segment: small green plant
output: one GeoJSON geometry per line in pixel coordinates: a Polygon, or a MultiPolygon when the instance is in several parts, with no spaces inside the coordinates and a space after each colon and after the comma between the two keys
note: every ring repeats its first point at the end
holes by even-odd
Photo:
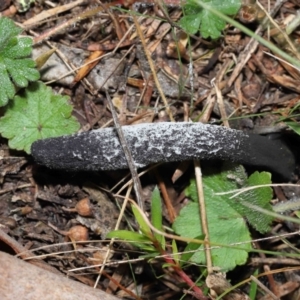
{"type": "MultiPolygon", "coordinates": [[[[261,233],[267,233],[270,229],[270,225],[273,220],[272,216],[247,207],[248,202],[269,211],[273,211],[270,202],[272,195],[272,189],[268,186],[249,190],[232,199],[232,194],[225,193],[233,190],[261,185],[267,185],[271,183],[271,174],[266,172],[255,172],[248,178],[242,166],[224,162],[224,166],[209,169],[203,178],[204,194],[206,201],[206,208],[211,246],[220,246],[211,250],[213,266],[224,271],[232,270],[238,265],[246,264],[248,253],[252,251],[251,236],[247,223],[261,233]]],[[[183,208],[173,224],[173,229],[178,235],[180,240],[190,240],[183,253],[179,255],[175,239],[171,244],[165,240],[165,236],[151,229],[144,215],[136,206],[132,206],[133,213],[139,226],[139,232],[124,230],[113,231],[108,234],[106,238],[117,238],[131,242],[137,247],[149,253],[143,257],[152,258],[162,256],[166,262],[166,266],[170,266],[180,274],[183,268],[191,263],[205,266],[206,260],[202,243],[204,238],[201,227],[197,189],[193,179],[184,192],[192,201],[183,208]]],[[[152,195],[151,219],[153,227],[163,233],[161,202],[159,193],[156,188],[152,195]]],[[[183,275],[185,282],[192,284],[183,275]]]]}
{"type": "Polygon", "coordinates": [[[21,29],[15,25],[12,20],[5,18],[0,18],[0,80],[1,84],[0,91],[0,106],[6,105],[4,115],[0,120],[0,132],[2,136],[9,139],[9,145],[11,149],[24,150],[29,154],[31,145],[35,140],[51,137],[74,133],[79,129],[79,125],[75,118],[71,116],[72,106],[68,104],[68,97],[54,94],[51,89],[41,82],[36,82],[29,84],[29,81],[35,81],[39,79],[40,75],[38,71],[35,67],[35,62],[27,56],[31,55],[32,47],[32,39],[28,37],[19,37],[21,29]]]}
{"type": "Polygon", "coordinates": [[[1,86],[0,91],[0,106],[6,105],[8,101],[14,97],[17,88],[23,88],[28,86],[28,81],[34,81],[38,80],[40,76],[39,72],[35,68],[35,62],[27,56],[31,55],[32,47],[32,39],[28,37],[23,37],[17,36],[22,32],[21,28],[17,27],[11,19],[1,17],[0,20],[0,77],[1,86]]]}
{"type": "MultiPolygon", "coordinates": [[[[145,220],[145,217],[135,205],[132,205],[132,210],[136,220],[139,225],[139,232],[135,232],[126,230],[118,230],[110,232],[107,236],[107,238],[119,238],[125,240],[130,241],[137,247],[148,252],[153,253],[149,256],[153,257],[159,254],[160,252],[165,250],[165,239],[163,235],[157,233],[152,231],[149,225],[145,220]]],[[[151,208],[152,224],[158,231],[163,231],[162,222],[162,209],[160,195],[159,191],[156,187],[152,193],[151,202],[151,208]]]]}
{"type": "Polygon", "coordinates": [[[18,150],[24,150],[28,153],[30,153],[30,148],[32,143],[37,140],[46,138],[60,136],[66,134],[71,134],[75,132],[79,129],[79,125],[75,118],[71,116],[72,106],[68,104],[68,96],[54,95],[51,89],[41,82],[37,82],[29,85],[29,87],[19,93],[8,105],[6,109],[5,116],[0,119],[0,132],[2,136],[9,139],[9,147],[18,150]]]}
{"type": "Polygon", "coordinates": [[[278,122],[282,122],[284,123],[292,130],[297,134],[300,135],[300,125],[298,120],[299,118],[299,111],[300,105],[298,102],[293,108],[288,111],[288,114],[283,116],[284,117],[279,118],[278,122]]]}
{"type": "MultiPolygon", "coordinates": [[[[181,19],[179,23],[182,28],[187,32],[191,34],[196,34],[199,30],[201,35],[204,38],[209,38],[216,39],[220,37],[222,32],[226,25],[226,22],[211,12],[210,10],[204,9],[194,0],[187,0],[183,7],[184,15],[181,19]]],[[[225,15],[235,15],[238,11],[241,5],[241,0],[205,0],[201,2],[203,2],[211,8],[216,10],[225,15]]]]}
{"type": "MultiPolygon", "coordinates": [[[[194,292],[201,297],[203,297],[203,292],[189,277],[183,270],[180,263],[176,241],[173,239],[171,246],[167,247],[164,235],[153,231],[146,220],[146,217],[136,206],[132,205],[132,210],[139,227],[139,232],[135,232],[126,230],[118,230],[108,233],[107,238],[116,238],[128,241],[140,249],[149,253],[143,257],[152,258],[161,255],[165,262],[164,267],[171,267],[194,292]],[[168,251],[167,248],[172,250],[168,251]]],[[[164,231],[162,224],[162,205],[159,191],[156,187],[151,198],[151,222],[154,228],[161,232],[164,231]]]]}
{"type": "MultiPolygon", "coordinates": [[[[269,231],[273,218],[246,207],[243,203],[248,202],[272,211],[272,208],[269,202],[272,198],[272,191],[270,187],[251,190],[242,194],[235,198],[231,199],[231,194],[217,195],[221,193],[245,187],[271,183],[271,175],[266,172],[255,172],[248,179],[243,167],[225,163],[222,169],[218,169],[211,168],[208,174],[203,177],[204,193],[210,238],[210,242],[225,245],[240,245],[230,248],[226,247],[222,247],[212,250],[212,260],[214,266],[227,271],[245,263],[247,259],[249,250],[251,252],[251,236],[247,226],[246,221],[259,232],[264,233],[269,231]]],[[[186,194],[192,201],[182,209],[173,226],[174,231],[179,235],[185,237],[195,238],[202,234],[199,212],[198,195],[194,179],[186,189],[186,194]]],[[[205,257],[201,245],[192,244],[188,245],[186,250],[200,250],[191,255],[183,256],[182,260],[200,264],[205,264],[205,257]]]]}

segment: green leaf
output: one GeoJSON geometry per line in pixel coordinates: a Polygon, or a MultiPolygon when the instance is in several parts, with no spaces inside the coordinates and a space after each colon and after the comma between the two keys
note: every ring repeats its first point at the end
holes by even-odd
{"type": "Polygon", "coordinates": [[[77,131],[80,126],[76,119],[71,114],[72,110],[72,106],[68,104],[68,96],[54,95],[51,89],[41,82],[33,83],[19,95],[15,96],[13,100],[9,103],[4,116],[0,120],[0,132],[2,136],[9,139],[9,147],[18,150],[24,150],[29,154],[31,145],[35,140],[71,134],[77,131]]]}
{"type": "Polygon", "coordinates": [[[139,225],[140,229],[143,234],[149,238],[153,237],[152,236],[152,232],[149,226],[146,221],[145,221],[143,216],[139,210],[133,205],[132,206],[132,210],[136,220],[139,225]]]}
{"type": "MultiPolygon", "coordinates": [[[[162,210],[162,206],[160,194],[158,187],[156,186],[152,193],[151,202],[151,217],[152,225],[157,229],[161,231],[163,231],[162,218],[163,220],[162,210]]],[[[165,240],[164,236],[155,232],[153,232],[154,236],[160,244],[163,250],[164,248],[165,250],[165,240]]]]}
{"type": "Polygon", "coordinates": [[[290,120],[286,120],[288,121],[284,121],[285,124],[296,133],[299,135],[300,135],[300,124],[297,122],[290,120]]]}
{"type": "MultiPolygon", "coordinates": [[[[273,220],[273,217],[259,212],[247,207],[243,205],[243,201],[248,202],[252,204],[268,210],[273,211],[270,201],[273,193],[271,187],[262,187],[247,191],[234,198],[228,202],[232,207],[238,211],[241,215],[247,219],[251,226],[261,233],[267,233],[270,229],[270,225],[273,220]]],[[[258,185],[262,185],[271,184],[271,174],[267,172],[255,172],[250,176],[246,182],[245,187],[249,187],[258,185]]]]}
{"type": "Polygon", "coordinates": [[[136,232],[125,230],[117,230],[109,232],[106,236],[106,238],[117,238],[123,240],[137,242],[148,242],[150,241],[147,237],[142,234],[136,232]]]}
{"type": "Polygon", "coordinates": [[[156,250],[152,245],[152,241],[146,236],[140,233],[135,232],[126,230],[116,230],[109,232],[106,236],[106,238],[116,238],[122,240],[127,241],[131,243],[138,248],[148,252],[156,252],[156,250]]]}
{"type": "Polygon", "coordinates": [[[177,263],[175,264],[179,264],[180,260],[180,256],[178,252],[179,252],[178,249],[177,245],[176,240],[173,239],[172,242],[172,254],[173,260],[177,263]]]}
{"type": "MultiPolygon", "coordinates": [[[[229,191],[240,187],[240,184],[243,184],[247,178],[243,169],[241,166],[238,167],[226,165],[223,169],[215,169],[211,168],[209,173],[203,177],[204,192],[205,198],[209,232],[210,234],[210,241],[220,244],[227,245],[250,241],[251,237],[245,222],[243,216],[239,213],[229,204],[230,200],[228,195],[216,195],[216,193],[229,191]],[[227,176],[234,179],[228,179],[227,176]]],[[[186,194],[195,202],[191,202],[181,210],[180,214],[174,222],[173,227],[176,233],[185,237],[189,237],[193,238],[202,235],[202,231],[200,217],[197,191],[196,186],[193,180],[190,185],[186,190],[186,194]]],[[[248,255],[248,251],[224,247],[211,250],[213,265],[224,270],[230,270],[246,262],[248,255]]],[[[197,248],[200,250],[191,256],[190,262],[201,264],[205,264],[205,257],[202,245],[197,248]]],[[[251,250],[251,243],[240,244],[234,246],[242,249],[251,250]]]]}
{"type": "MultiPolygon", "coordinates": [[[[189,242],[191,243],[188,243],[181,257],[181,266],[183,266],[186,262],[190,261],[191,258],[199,247],[200,247],[199,243],[189,242]]],[[[206,235],[201,235],[197,237],[194,238],[200,240],[204,240],[205,236],[206,235]]]]}
{"type": "MultiPolygon", "coordinates": [[[[258,286],[256,282],[252,280],[250,285],[249,294],[249,298],[253,300],[258,298],[257,297],[258,286]]],[[[253,274],[254,278],[255,277],[259,274],[259,269],[256,269],[253,274]]]]}
{"type": "Polygon", "coordinates": [[[0,20],[0,30],[1,34],[0,41],[0,80],[1,84],[0,95],[0,106],[3,106],[7,104],[8,100],[13,98],[16,92],[15,85],[20,88],[28,86],[28,81],[34,81],[38,80],[40,76],[39,72],[35,68],[35,63],[32,59],[26,58],[31,54],[32,48],[32,39],[28,37],[16,37],[22,30],[16,26],[12,20],[2,17],[0,20]]]}
{"type": "MultiPolygon", "coordinates": [[[[208,201],[215,206],[215,211],[207,207],[208,211],[207,212],[209,225],[210,241],[226,245],[248,241],[250,241],[250,236],[245,223],[242,217],[236,213],[229,206],[225,207],[224,203],[220,205],[215,201],[208,201]]],[[[191,237],[199,235],[201,232],[200,217],[195,215],[195,213],[199,208],[197,203],[191,203],[183,209],[180,215],[174,223],[174,228],[177,234],[187,237],[191,237]],[[192,226],[191,223],[195,223],[192,226]]],[[[247,252],[243,250],[231,249],[223,247],[225,248],[213,249],[212,252],[212,257],[213,265],[220,268],[224,271],[234,269],[238,265],[244,264],[247,260],[247,252]]],[[[201,264],[205,264],[206,261],[202,245],[194,255],[190,258],[190,262],[201,264]]],[[[251,244],[243,244],[242,248],[251,249],[251,244]]]]}
{"type": "Polygon", "coordinates": [[[201,23],[201,15],[199,14],[195,14],[197,15],[187,15],[181,18],[179,22],[179,24],[187,33],[192,34],[196,34],[199,30],[201,23]]]}
{"type": "MultiPolygon", "coordinates": [[[[250,190],[239,195],[231,199],[232,194],[216,195],[218,193],[235,190],[240,188],[267,184],[271,183],[270,174],[266,172],[255,172],[248,179],[243,167],[234,165],[230,163],[224,163],[222,168],[211,168],[203,178],[204,191],[210,237],[210,241],[220,244],[227,245],[251,241],[250,234],[246,225],[245,219],[257,230],[263,233],[269,230],[269,226],[273,219],[272,217],[253,210],[243,205],[243,202],[248,202],[272,211],[272,208],[269,202],[272,198],[272,191],[270,187],[264,187],[250,190]]],[[[196,186],[193,180],[190,185],[186,190],[186,195],[196,202],[189,203],[180,213],[173,225],[174,230],[179,234],[183,236],[192,238],[197,237],[202,233],[199,211],[198,198],[196,186]]],[[[247,250],[251,250],[251,245],[248,243],[235,246],[246,250],[231,249],[226,247],[212,250],[212,254],[213,264],[225,270],[233,269],[237,265],[245,263],[247,256],[247,250]]],[[[188,254],[182,256],[181,260],[199,263],[205,263],[205,259],[203,251],[203,247],[198,245],[199,252],[192,255],[188,254]]],[[[187,246],[196,251],[197,246],[192,243],[187,246]]]]}
{"type": "Polygon", "coordinates": [[[162,207],[159,189],[156,186],[152,193],[151,202],[151,218],[152,224],[156,229],[161,230],[162,230],[162,207]]]}
{"type": "Polygon", "coordinates": [[[207,38],[217,39],[221,36],[221,32],[225,27],[226,23],[221,19],[213,14],[211,10],[216,10],[226,15],[235,15],[238,11],[241,5],[241,0],[206,0],[202,1],[211,9],[202,9],[201,5],[201,1],[188,0],[184,6],[184,15],[179,22],[179,23],[184,30],[191,34],[194,34],[200,31],[202,37],[207,38]]]}

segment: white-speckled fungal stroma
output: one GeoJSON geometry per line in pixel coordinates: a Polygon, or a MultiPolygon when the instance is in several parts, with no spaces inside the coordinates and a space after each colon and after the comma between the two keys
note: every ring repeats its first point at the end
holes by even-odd
{"type": "MultiPolygon", "coordinates": [[[[163,162],[181,161],[195,159],[219,159],[257,166],[264,167],[268,170],[274,171],[286,177],[291,175],[295,163],[294,158],[289,149],[276,142],[264,137],[256,135],[250,135],[243,132],[218,126],[199,123],[167,123],[148,123],[122,127],[123,132],[135,163],[139,169],[152,163],[163,162]],[[286,158],[286,163],[279,163],[286,158]]],[[[32,147],[32,154],[36,161],[51,168],[79,171],[80,170],[115,170],[127,168],[127,163],[116,130],[112,127],[84,133],[36,141],[32,147]]]]}

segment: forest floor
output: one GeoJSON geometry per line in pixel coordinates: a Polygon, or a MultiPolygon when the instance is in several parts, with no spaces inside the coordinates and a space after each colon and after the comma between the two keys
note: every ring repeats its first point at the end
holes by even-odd
{"type": "MultiPolygon", "coordinates": [[[[54,0],[32,3],[24,13],[16,10],[21,1],[7,1],[0,5],[3,16],[8,16],[25,30],[22,34],[33,37],[33,59],[52,49],[56,50],[41,69],[41,80],[46,83],[57,93],[69,96],[73,109],[73,116],[79,121],[82,132],[115,125],[106,95],[110,95],[121,126],[157,122],[200,122],[219,125],[257,134],[287,134],[290,144],[298,139],[291,133],[291,127],[297,130],[297,106],[300,99],[300,71],[277,57],[275,53],[235,27],[227,24],[217,39],[203,38],[200,32],[189,35],[180,28],[179,21],[183,14],[181,1],[123,2],[101,3],[97,0],[83,1],[54,0]]],[[[185,250],[186,242],[178,240],[176,252],[167,233],[164,252],[156,243],[155,251],[125,242],[106,239],[107,233],[117,228],[129,228],[138,233],[138,223],[129,204],[121,209],[127,198],[135,199],[128,171],[90,172],[73,173],[48,169],[35,163],[29,154],[8,149],[7,140],[1,139],[0,239],[0,249],[23,258],[33,257],[45,261],[43,267],[53,269],[87,285],[124,299],[212,299],[227,291],[222,299],[299,299],[299,241],[293,234],[299,230],[298,225],[277,219],[272,224],[272,229],[264,235],[252,229],[253,248],[276,252],[278,256],[252,252],[243,266],[239,266],[227,273],[228,281],[220,277],[217,269],[207,271],[206,266],[195,263],[175,266],[163,257],[163,253],[170,256],[175,265],[177,253],[185,250]],[[230,284],[240,284],[245,279],[245,284],[229,292],[230,284]],[[199,287],[194,290],[187,282],[186,277],[199,287]],[[286,257],[282,252],[294,254],[294,258],[286,257]],[[208,284],[215,276],[217,284],[208,284]],[[277,237],[291,233],[291,237],[277,237]],[[267,236],[271,239],[259,241],[267,236]]],[[[235,18],[249,29],[269,40],[281,50],[298,59],[300,32],[296,29],[286,34],[286,27],[298,13],[300,3],[296,0],[270,1],[261,4],[243,3],[235,18]],[[266,15],[269,21],[261,26],[266,15]]],[[[149,216],[154,186],[159,186],[163,200],[163,227],[168,232],[180,212],[190,201],[184,192],[191,177],[195,177],[193,164],[177,162],[158,166],[155,171],[147,169],[141,178],[145,217],[149,216]]],[[[296,170],[290,181],[294,186],[273,186],[273,201],[299,201],[298,175],[296,170]]],[[[287,215],[297,217],[297,212],[288,210],[287,215]]]]}

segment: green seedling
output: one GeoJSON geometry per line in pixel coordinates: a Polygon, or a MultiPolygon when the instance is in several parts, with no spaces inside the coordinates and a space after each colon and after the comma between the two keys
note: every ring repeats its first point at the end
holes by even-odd
{"type": "MultiPolygon", "coordinates": [[[[171,267],[187,284],[196,293],[202,297],[203,293],[199,287],[191,280],[181,268],[180,263],[180,258],[175,240],[173,240],[171,246],[168,248],[172,249],[172,253],[169,253],[166,249],[166,243],[164,234],[161,234],[151,229],[145,215],[133,204],[132,209],[136,221],[139,225],[139,232],[134,232],[126,230],[118,230],[108,233],[107,238],[116,238],[130,242],[141,250],[147,251],[150,255],[144,255],[143,258],[150,258],[159,257],[160,254],[166,263],[162,266],[165,268],[171,267]]],[[[157,188],[154,189],[151,200],[151,216],[152,226],[159,231],[163,233],[162,218],[162,206],[159,192],[157,188]]]]}

